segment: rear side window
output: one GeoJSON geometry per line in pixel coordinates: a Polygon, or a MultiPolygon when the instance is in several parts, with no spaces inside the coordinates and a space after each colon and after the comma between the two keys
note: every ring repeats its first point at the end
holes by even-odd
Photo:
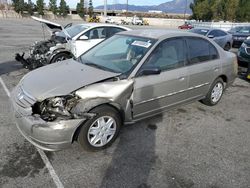
{"type": "Polygon", "coordinates": [[[189,64],[193,64],[207,61],[217,59],[218,57],[218,53],[215,47],[208,41],[204,39],[198,38],[187,38],[188,51],[189,55],[189,64]]]}
{"type": "Polygon", "coordinates": [[[224,31],[218,30],[213,30],[207,35],[213,35],[215,37],[219,37],[227,35],[224,31]]]}

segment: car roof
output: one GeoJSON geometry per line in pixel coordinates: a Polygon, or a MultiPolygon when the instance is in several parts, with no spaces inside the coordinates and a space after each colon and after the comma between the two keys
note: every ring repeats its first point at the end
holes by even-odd
{"type": "Polygon", "coordinates": [[[206,38],[202,36],[195,33],[188,32],[184,31],[177,30],[163,29],[140,29],[136,30],[124,31],[117,34],[124,35],[129,35],[139,37],[149,38],[154,39],[159,39],[172,37],[185,36],[192,36],[206,38]]]}
{"type": "Polygon", "coordinates": [[[108,26],[113,27],[126,28],[126,27],[121,26],[113,24],[99,23],[85,23],[81,24],[76,24],[79,25],[90,27],[99,27],[108,26]]]}

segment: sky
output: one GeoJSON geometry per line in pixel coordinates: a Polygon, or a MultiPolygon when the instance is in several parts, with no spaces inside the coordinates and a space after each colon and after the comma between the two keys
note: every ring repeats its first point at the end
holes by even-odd
{"type": "MultiPolygon", "coordinates": [[[[162,3],[164,3],[168,1],[172,1],[170,0],[128,0],[128,3],[132,5],[158,5],[162,3]]],[[[77,3],[81,0],[65,0],[67,3],[71,8],[75,8],[77,3]]],[[[127,1],[125,0],[107,0],[108,5],[109,4],[118,3],[122,4],[126,4],[127,1]]],[[[105,4],[104,3],[104,0],[92,0],[94,8],[95,7],[101,5],[105,4]]],[[[48,5],[49,0],[45,0],[45,3],[48,5]]],[[[57,0],[57,1],[59,5],[60,0],[57,0]]],[[[36,0],[31,0],[34,2],[36,2],[36,0]]]]}

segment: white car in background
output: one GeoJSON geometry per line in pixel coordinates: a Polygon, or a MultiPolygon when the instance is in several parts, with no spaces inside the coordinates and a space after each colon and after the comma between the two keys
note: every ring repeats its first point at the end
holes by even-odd
{"type": "Polygon", "coordinates": [[[68,41],[69,45],[69,47],[73,55],[77,58],[82,54],[105,39],[110,37],[119,32],[132,30],[126,27],[109,24],[108,24],[86,23],[88,24],[81,24],[81,25],[86,27],[86,29],[78,34],[70,40],[68,41]]]}
{"type": "Polygon", "coordinates": [[[16,54],[15,59],[23,64],[24,67],[32,70],[36,68],[67,59],[74,57],[77,58],[82,54],[105,39],[110,37],[119,32],[132,30],[126,27],[109,24],[89,23],[79,24],[75,25],[69,24],[64,27],[59,24],[43,19],[35,17],[31,17],[35,20],[39,22],[48,27],[51,34],[50,39],[45,40],[33,43],[30,48],[28,57],[26,59],[24,51],[21,56],[20,54],[16,54]]]}

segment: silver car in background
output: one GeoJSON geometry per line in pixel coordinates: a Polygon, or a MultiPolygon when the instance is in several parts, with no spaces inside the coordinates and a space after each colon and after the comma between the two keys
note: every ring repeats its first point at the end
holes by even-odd
{"type": "Polygon", "coordinates": [[[88,150],[97,150],[105,148],[113,143],[119,133],[120,127],[124,124],[130,124],[184,104],[194,101],[201,100],[204,104],[212,106],[217,104],[220,100],[226,87],[233,83],[237,75],[237,60],[235,54],[223,50],[213,41],[203,36],[187,32],[159,30],[133,30],[119,33],[99,44],[79,57],[77,61],[72,59],[49,65],[32,71],[23,77],[12,93],[12,102],[14,106],[16,119],[18,128],[25,138],[41,149],[53,151],[65,148],[76,140],[84,148],[88,150]]]}
{"type": "Polygon", "coordinates": [[[206,36],[211,39],[212,39],[220,46],[225,50],[228,51],[231,49],[233,42],[232,34],[229,33],[220,29],[208,28],[195,28],[189,31],[195,33],[200,34],[206,36]]]}

